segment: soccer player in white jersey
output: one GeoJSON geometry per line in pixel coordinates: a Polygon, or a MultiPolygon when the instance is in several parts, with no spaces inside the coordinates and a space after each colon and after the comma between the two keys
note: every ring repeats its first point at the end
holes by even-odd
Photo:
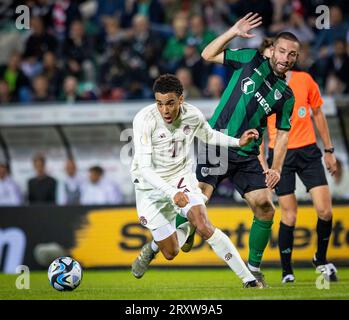
{"type": "Polygon", "coordinates": [[[261,287],[261,285],[250,272],[241,258],[239,253],[226,234],[212,225],[208,218],[206,209],[204,196],[198,186],[198,182],[192,170],[192,165],[188,158],[190,146],[195,136],[206,143],[228,147],[234,147],[245,146],[253,140],[258,138],[258,130],[250,129],[244,132],[240,139],[233,138],[214,130],[209,126],[201,112],[196,107],[184,102],[183,93],[183,86],[175,76],[168,74],[159,77],[155,82],[153,87],[156,103],[142,109],[134,118],[133,125],[135,153],[131,171],[133,181],[135,185],[137,210],[140,223],[150,230],[154,240],[144,245],[141,252],[132,265],[132,272],[136,278],[141,278],[159,249],[167,260],[174,259],[193,228],[206,240],[216,254],[227,263],[242,281],[245,287],[261,287]],[[181,225],[176,229],[175,222],[177,213],[187,218],[189,222],[181,225]]]}

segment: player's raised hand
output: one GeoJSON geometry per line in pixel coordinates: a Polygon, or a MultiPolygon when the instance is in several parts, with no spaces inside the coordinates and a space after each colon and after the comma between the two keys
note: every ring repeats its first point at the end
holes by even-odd
{"type": "Polygon", "coordinates": [[[259,138],[259,134],[257,130],[255,129],[249,129],[245,131],[240,138],[239,143],[241,147],[248,145],[250,142],[254,140],[259,138]]]}
{"type": "Polygon", "coordinates": [[[272,169],[268,169],[263,172],[266,176],[266,180],[265,181],[268,188],[273,189],[274,189],[277,184],[280,180],[281,176],[279,171],[272,169]]]}
{"type": "Polygon", "coordinates": [[[181,192],[177,192],[174,197],[173,200],[176,205],[181,208],[185,207],[189,202],[189,198],[188,197],[185,193],[181,192]]]}
{"type": "Polygon", "coordinates": [[[252,29],[253,29],[261,25],[262,23],[262,17],[257,14],[259,13],[256,13],[250,12],[242,18],[236,22],[230,30],[233,33],[237,36],[239,36],[243,38],[252,38],[256,35],[249,33],[252,29]]]}

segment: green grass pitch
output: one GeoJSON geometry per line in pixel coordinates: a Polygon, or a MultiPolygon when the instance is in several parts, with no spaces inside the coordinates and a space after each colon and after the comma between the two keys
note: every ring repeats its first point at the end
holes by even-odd
{"type": "Polygon", "coordinates": [[[0,274],[0,300],[16,299],[65,300],[93,300],[102,299],[131,300],[142,300],[202,299],[225,300],[246,299],[340,299],[349,299],[349,268],[339,268],[338,272],[339,282],[330,284],[330,289],[320,289],[316,288],[316,280],[319,275],[312,269],[296,269],[296,283],[283,285],[280,281],[280,269],[263,269],[270,288],[264,289],[243,289],[239,279],[228,269],[159,269],[151,268],[142,279],[135,279],[129,270],[88,270],[84,271],[82,283],[74,292],[58,292],[49,285],[46,272],[30,272],[30,289],[17,289],[15,284],[18,275],[8,275],[0,274]]]}

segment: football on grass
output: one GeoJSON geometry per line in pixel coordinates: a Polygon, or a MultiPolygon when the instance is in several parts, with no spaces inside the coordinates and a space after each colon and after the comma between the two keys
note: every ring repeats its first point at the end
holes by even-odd
{"type": "Polygon", "coordinates": [[[48,276],[50,283],[52,287],[59,291],[71,291],[75,289],[80,285],[82,278],[82,269],[79,263],[75,260],[70,257],[59,257],[52,262],[49,267],[48,272],[48,276]]]}

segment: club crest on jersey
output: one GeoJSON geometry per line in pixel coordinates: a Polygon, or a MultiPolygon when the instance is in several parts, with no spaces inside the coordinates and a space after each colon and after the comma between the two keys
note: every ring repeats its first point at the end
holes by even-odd
{"type": "Polygon", "coordinates": [[[241,89],[245,94],[249,94],[255,91],[255,82],[251,79],[248,77],[246,78],[244,78],[241,82],[241,89]]]}
{"type": "Polygon", "coordinates": [[[210,173],[210,168],[206,167],[202,167],[201,170],[201,174],[203,177],[207,177],[210,173]]]}
{"type": "Polygon", "coordinates": [[[304,118],[305,117],[307,112],[305,107],[301,106],[303,107],[300,107],[298,111],[298,115],[300,118],[304,118]]]}
{"type": "Polygon", "coordinates": [[[282,95],[278,89],[275,89],[274,94],[274,99],[276,100],[280,100],[282,97],[282,95]]]}
{"type": "Polygon", "coordinates": [[[189,125],[185,125],[183,129],[184,134],[187,135],[189,134],[191,130],[189,125]]]}

